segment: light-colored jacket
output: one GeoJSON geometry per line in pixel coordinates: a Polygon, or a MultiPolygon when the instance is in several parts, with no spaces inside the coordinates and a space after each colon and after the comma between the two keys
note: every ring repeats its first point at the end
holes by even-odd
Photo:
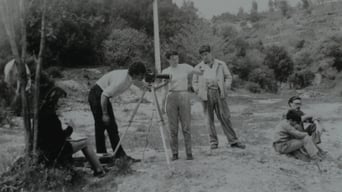
{"type": "MultiPolygon", "coordinates": [[[[227,89],[230,88],[232,81],[232,76],[225,62],[215,59],[212,67],[216,70],[217,83],[220,90],[222,94],[221,93],[221,98],[225,98],[227,95],[227,89]]],[[[205,101],[208,99],[207,96],[208,87],[205,78],[202,76],[194,75],[193,80],[193,86],[195,91],[201,99],[205,101]]],[[[202,61],[197,66],[196,64],[195,69],[200,70],[205,70],[208,66],[202,61]]]]}

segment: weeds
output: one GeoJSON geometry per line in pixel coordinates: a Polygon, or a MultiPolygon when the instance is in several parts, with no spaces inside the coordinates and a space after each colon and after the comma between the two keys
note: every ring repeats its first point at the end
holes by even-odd
{"type": "Polygon", "coordinates": [[[72,186],[76,181],[81,178],[81,175],[77,173],[77,172],[70,168],[48,168],[43,164],[35,163],[32,159],[26,160],[21,156],[13,165],[10,170],[6,172],[0,176],[0,192],[4,192],[29,191],[43,191],[59,189],[72,186]]]}

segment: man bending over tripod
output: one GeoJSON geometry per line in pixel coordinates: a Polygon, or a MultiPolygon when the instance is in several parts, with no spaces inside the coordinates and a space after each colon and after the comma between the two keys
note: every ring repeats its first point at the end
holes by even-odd
{"type": "MultiPolygon", "coordinates": [[[[105,136],[104,132],[107,131],[111,144],[113,151],[115,151],[115,149],[120,140],[119,136],[118,129],[110,99],[118,96],[127,90],[133,84],[142,89],[146,88],[145,83],[142,81],[145,75],[146,71],[145,65],[140,62],[136,62],[130,65],[128,70],[114,70],[106,74],[96,82],[96,83],[91,89],[89,93],[88,99],[95,122],[95,137],[96,147],[97,153],[107,153],[105,141],[105,136]]],[[[122,146],[119,146],[118,150],[114,157],[117,158],[125,158],[132,162],[139,162],[140,160],[127,156],[122,146]]]]}

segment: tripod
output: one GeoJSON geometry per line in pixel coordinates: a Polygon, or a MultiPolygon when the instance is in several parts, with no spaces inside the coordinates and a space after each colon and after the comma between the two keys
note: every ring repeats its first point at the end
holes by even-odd
{"type": "MultiPolygon", "coordinates": [[[[165,83],[157,87],[153,86],[155,85],[150,86],[153,97],[153,104],[156,109],[160,119],[161,125],[162,126],[159,126],[161,136],[166,159],[168,166],[170,166],[170,161],[169,156],[167,151],[167,147],[164,134],[165,124],[165,123],[160,106],[158,102],[157,96],[155,91],[160,88],[166,85],[168,83],[165,83]]],[[[115,156],[118,150],[121,145],[124,138],[127,132],[130,127],[137,112],[139,107],[142,102],[144,97],[147,90],[145,88],[139,100],[132,113],[128,123],[127,127],[124,132],[119,141],[114,151],[113,157],[114,156],[115,156]]]]}

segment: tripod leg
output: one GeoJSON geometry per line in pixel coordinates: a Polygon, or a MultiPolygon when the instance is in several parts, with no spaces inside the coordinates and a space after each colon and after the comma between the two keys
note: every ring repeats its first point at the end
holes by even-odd
{"type": "Polygon", "coordinates": [[[152,86],[152,91],[154,102],[154,104],[157,109],[157,111],[159,115],[161,122],[161,126],[159,127],[160,129],[163,145],[165,153],[167,163],[170,169],[170,162],[169,155],[167,149],[167,147],[164,134],[165,122],[163,118],[157,98],[156,93],[154,88],[152,86]]]}
{"type": "Polygon", "coordinates": [[[122,136],[121,136],[119,141],[113,153],[114,158],[119,148],[120,147],[125,136],[132,123],[135,116],[139,107],[142,102],[146,92],[146,90],[144,90],[136,106],[135,107],[129,120],[129,122],[126,129],[125,130],[122,136]]]}

